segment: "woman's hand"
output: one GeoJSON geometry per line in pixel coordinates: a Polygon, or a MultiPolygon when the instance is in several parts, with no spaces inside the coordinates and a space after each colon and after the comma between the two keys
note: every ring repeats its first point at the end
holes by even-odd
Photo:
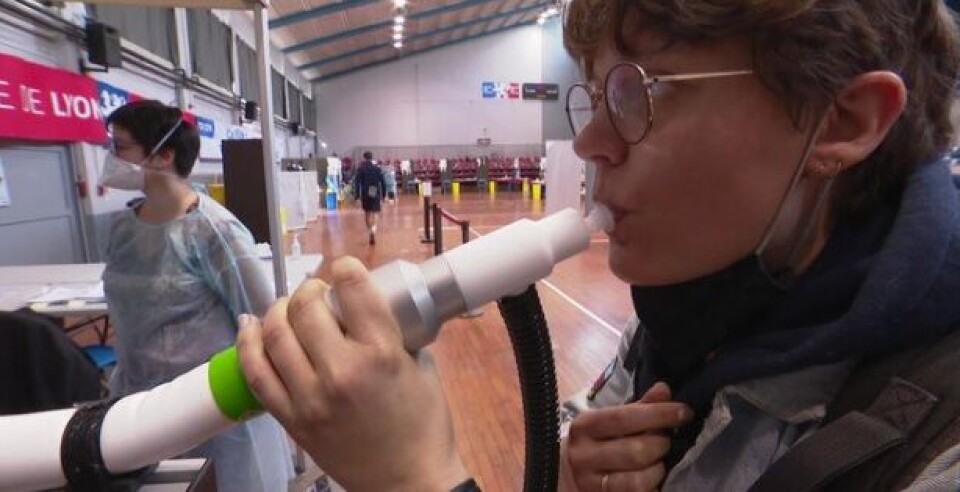
{"type": "Polygon", "coordinates": [[[561,466],[561,483],[580,492],[597,492],[640,491],[657,490],[666,475],[662,460],[671,445],[666,431],[684,424],[692,418],[692,411],[684,404],[670,401],[671,392],[665,383],[656,383],[638,402],[626,405],[589,411],[580,415],[572,422],[568,438],[562,447],[561,466]]]}
{"type": "Polygon", "coordinates": [[[450,414],[429,360],[412,358],[404,349],[401,332],[386,302],[371,281],[368,273],[358,260],[349,258],[333,262],[332,275],[342,312],[343,323],[338,322],[324,300],[328,287],[321,280],[307,279],[289,300],[280,299],[261,322],[244,316],[237,345],[242,367],[253,393],[321,467],[348,490],[449,490],[467,478],[455,445],[450,414]]]}

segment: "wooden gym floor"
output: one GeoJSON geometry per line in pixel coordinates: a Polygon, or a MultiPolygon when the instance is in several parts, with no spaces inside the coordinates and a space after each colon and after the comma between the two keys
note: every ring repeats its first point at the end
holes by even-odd
{"type": "MultiPolygon", "coordinates": [[[[482,316],[469,319],[455,319],[446,324],[437,342],[430,347],[453,413],[459,447],[468,467],[486,491],[516,491],[522,489],[524,444],[521,402],[513,353],[504,324],[495,305],[491,304],[482,309],[482,316]]],[[[551,332],[561,400],[589,385],[613,357],[622,327],[632,313],[628,287],[613,276],[606,267],[607,239],[597,235],[587,252],[560,264],[549,278],[537,284],[551,332]]],[[[433,255],[433,244],[421,244],[423,224],[422,200],[415,195],[400,195],[397,204],[384,203],[375,246],[368,245],[362,210],[347,202],[336,212],[321,211],[320,217],[299,234],[304,253],[323,253],[325,258],[320,278],[329,278],[329,263],[342,255],[356,256],[370,268],[401,258],[418,263],[433,255]]],[[[532,201],[515,192],[498,192],[494,197],[468,189],[457,198],[446,195],[433,196],[434,201],[461,219],[469,219],[474,235],[486,233],[522,217],[536,218],[543,215],[543,203],[532,201]]],[[[461,242],[460,229],[445,220],[443,233],[445,249],[450,249],[461,242]]],[[[496,258],[477,258],[487,262],[495,269],[496,258]]]]}

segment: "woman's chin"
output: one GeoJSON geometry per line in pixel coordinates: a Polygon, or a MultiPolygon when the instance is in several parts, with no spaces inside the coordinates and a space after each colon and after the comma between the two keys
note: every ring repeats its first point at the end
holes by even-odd
{"type": "Polygon", "coordinates": [[[651,253],[628,248],[623,245],[611,241],[609,250],[608,265],[614,275],[621,280],[631,285],[644,286],[659,286],[676,284],[684,281],[691,276],[691,272],[682,272],[670,267],[671,262],[662,259],[658,259],[658,255],[651,253]]]}

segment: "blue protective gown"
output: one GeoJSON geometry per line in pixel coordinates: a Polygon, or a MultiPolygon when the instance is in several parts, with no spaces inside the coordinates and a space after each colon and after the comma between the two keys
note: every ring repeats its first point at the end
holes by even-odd
{"type": "MultiPolygon", "coordinates": [[[[112,221],[107,249],[107,263],[103,278],[112,324],[116,327],[118,364],[110,383],[113,395],[122,396],[149,389],[171,380],[208,360],[214,354],[234,344],[238,328],[235,320],[241,312],[263,316],[275,297],[273,286],[256,254],[251,234],[232,214],[207,196],[200,195],[198,207],[180,218],[161,225],[148,224],[139,219],[132,208],[117,213],[112,221]]],[[[282,429],[272,417],[265,415],[237,426],[232,431],[206,442],[187,455],[213,458],[220,489],[226,491],[268,491],[285,490],[293,472],[289,446],[282,429]]]]}

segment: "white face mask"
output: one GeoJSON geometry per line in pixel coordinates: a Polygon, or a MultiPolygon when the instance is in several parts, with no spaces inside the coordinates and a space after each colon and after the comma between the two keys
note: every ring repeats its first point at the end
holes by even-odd
{"type": "Polygon", "coordinates": [[[135,191],[142,191],[145,187],[145,170],[142,165],[147,163],[182,124],[184,120],[178,120],[176,124],[171,128],[151,150],[144,162],[139,165],[116,156],[113,150],[109,152],[104,160],[103,170],[100,176],[99,184],[102,186],[117,189],[135,191]]]}
{"type": "Polygon", "coordinates": [[[145,172],[142,167],[133,163],[120,158],[112,152],[108,152],[104,162],[103,170],[100,176],[99,185],[116,189],[135,191],[143,190],[145,186],[145,172]]]}

